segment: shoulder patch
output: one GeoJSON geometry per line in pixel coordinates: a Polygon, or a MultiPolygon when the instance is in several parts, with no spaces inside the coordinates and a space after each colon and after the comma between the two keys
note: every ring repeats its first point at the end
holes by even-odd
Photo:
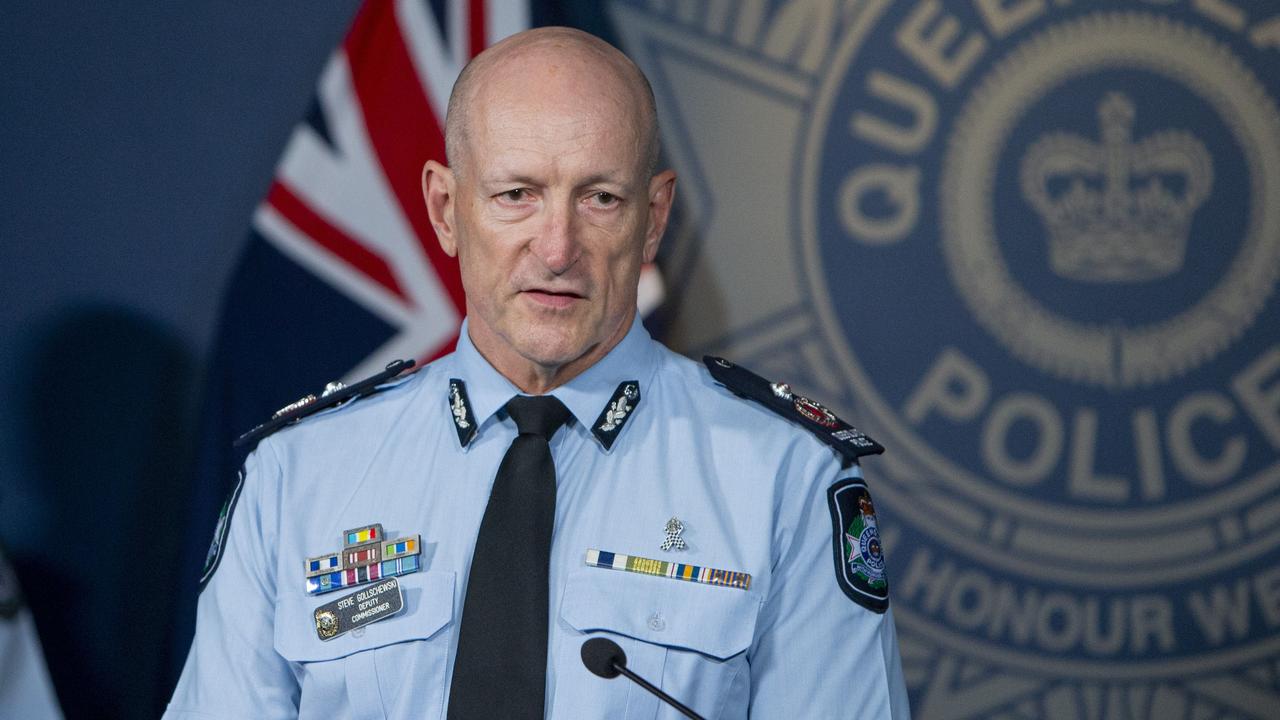
{"type": "Polygon", "coordinates": [[[220,510],[211,544],[207,553],[198,586],[201,592],[212,577],[220,563],[224,551],[231,518],[242,489],[245,477],[245,471],[242,467],[238,472],[237,480],[220,510]]]}
{"type": "Polygon", "coordinates": [[[321,410],[335,406],[345,401],[374,394],[380,391],[379,386],[397,377],[415,366],[415,360],[394,360],[386,366],[384,370],[370,377],[348,386],[337,382],[329,383],[320,396],[308,395],[280,409],[268,420],[242,435],[232,443],[237,447],[256,442],[281,429],[321,410]]]}
{"type": "Polygon", "coordinates": [[[879,536],[875,510],[867,486],[860,478],[845,478],[835,482],[828,490],[828,501],[833,525],[833,546],[836,580],[842,591],[854,602],[876,613],[884,613],[888,607],[888,584],[885,569],[885,559],[879,536]]]}
{"type": "Polygon", "coordinates": [[[853,462],[862,456],[883,453],[885,448],[816,401],[793,393],[786,383],[772,383],[744,368],[719,357],[704,356],[703,360],[715,380],[737,395],[753,400],[807,429],[853,462]]]}

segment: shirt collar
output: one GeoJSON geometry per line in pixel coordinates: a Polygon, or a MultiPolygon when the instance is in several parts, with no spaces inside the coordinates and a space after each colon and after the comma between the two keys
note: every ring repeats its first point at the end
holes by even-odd
{"type": "MultiPolygon", "coordinates": [[[[626,335],[605,357],[564,385],[549,393],[562,401],[582,427],[592,431],[597,440],[606,451],[611,448],[615,435],[621,432],[621,422],[612,430],[602,432],[595,426],[623,390],[623,384],[636,384],[641,396],[650,385],[658,364],[657,347],[637,315],[626,335]]],[[[472,416],[481,431],[510,398],[522,392],[495,369],[477,350],[469,337],[468,320],[464,320],[455,351],[455,377],[463,381],[472,416]]],[[[627,414],[639,405],[632,399],[627,414]]]]}

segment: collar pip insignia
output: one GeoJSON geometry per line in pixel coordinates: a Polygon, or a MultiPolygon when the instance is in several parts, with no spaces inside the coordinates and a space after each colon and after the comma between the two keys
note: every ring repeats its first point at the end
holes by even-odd
{"type": "Polygon", "coordinates": [[[475,436],[477,431],[477,423],[471,408],[464,381],[454,378],[449,380],[449,406],[461,446],[465,448],[475,436]]]}
{"type": "Polygon", "coordinates": [[[421,542],[418,534],[386,541],[381,524],[375,524],[344,531],[344,548],[338,552],[306,559],[306,590],[308,594],[316,595],[381,579],[408,574],[421,569],[420,560],[421,542]]]}
{"type": "Polygon", "coordinates": [[[884,447],[836,415],[820,403],[794,393],[787,383],[772,383],[744,368],[718,357],[706,356],[704,362],[715,380],[737,395],[751,399],[806,428],[835,449],[851,462],[864,455],[884,453],[884,447]]]}
{"type": "Polygon", "coordinates": [[[606,451],[610,449],[627,421],[639,403],[641,398],[638,381],[632,380],[620,383],[599,417],[592,426],[592,432],[602,444],[606,451]]]}

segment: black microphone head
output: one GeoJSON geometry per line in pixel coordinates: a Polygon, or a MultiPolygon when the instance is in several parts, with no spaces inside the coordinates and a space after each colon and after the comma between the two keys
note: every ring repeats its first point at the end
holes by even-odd
{"type": "Polygon", "coordinates": [[[619,668],[626,666],[626,657],[624,652],[618,644],[605,637],[594,637],[585,641],[581,648],[581,656],[584,664],[590,672],[604,678],[614,678],[620,674],[619,668]]]}

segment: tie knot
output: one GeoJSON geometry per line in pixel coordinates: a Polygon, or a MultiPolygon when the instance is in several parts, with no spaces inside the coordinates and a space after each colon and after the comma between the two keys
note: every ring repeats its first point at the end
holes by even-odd
{"type": "Polygon", "coordinates": [[[549,440],[554,434],[570,417],[570,412],[558,399],[551,395],[539,396],[527,396],[517,395],[507,403],[506,410],[515,422],[520,435],[537,435],[549,440]]]}

